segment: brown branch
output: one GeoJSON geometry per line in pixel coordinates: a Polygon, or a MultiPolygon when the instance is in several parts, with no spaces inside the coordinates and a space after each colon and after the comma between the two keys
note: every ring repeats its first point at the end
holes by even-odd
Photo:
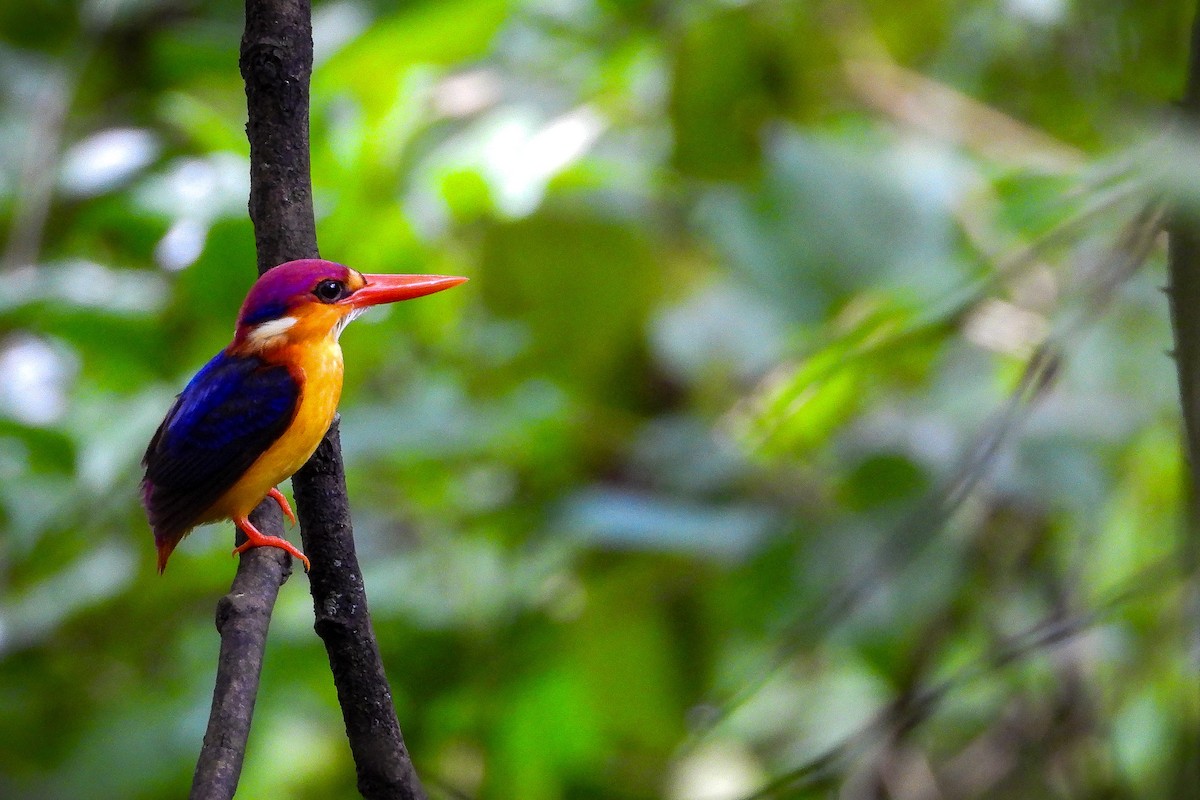
{"type": "MultiPolygon", "coordinates": [[[[1187,597],[1194,641],[1200,603],[1200,583],[1197,579],[1200,565],[1200,404],[1200,290],[1200,204],[1194,194],[1175,198],[1167,225],[1168,243],[1168,295],[1174,338],[1174,355],[1179,383],[1183,429],[1183,448],[1186,458],[1183,533],[1180,549],[1183,572],[1189,579],[1190,589],[1187,597]]],[[[1180,126],[1182,135],[1192,142],[1200,140],[1200,10],[1193,19],[1184,95],[1179,104],[1181,112],[1180,126]]],[[[1200,780],[1200,731],[1189,725],[1184,746],[1187,753],[1175,778],[1178,785],[1192,787],[1200,780]]]]}
{"type": "MultiPolygon", "coordinates": [[[[310,582],[316,618],[315,629],[325,644],[357,772],[359,792],[369,800],[388,798],[423,800],[425,796],[404,743],[369,617],[362,575],[356,558],[336,420],[310,462],[292,480],[305,551],[312,563],[310,582]]],[[[311,11],[308,0],[246,0],[246,26],[241,47],[241,71],[246,83],[251,164],[250,214],[254,223],[260,272],[288,259],[318,256],[312,201],[309,154],[309,85],[312,62],[311,11]]]]}
{"type": "MultiPolygon", "coordinates": [[[[1184,427],[1184,445],[1189,467],[1187,475],[1187,511],[1188,539],[1194,541],[1200,528],[1200,382],[1200,314],[1194,312],[1200,306],[1200,221],[1195,197],[1185,197],[1176,202],[1168,223],[1169,279],[1168,294],[1175,341],[1174,352],[1178,375],[1184,427]]],[[[1193,24],[1190,62],[1184,97],[1181,102],[1183,134],[1191,139],[1200,135],[1200,13],[1193,24]]]]}
{"type": "Polygon", "coordinates": [[[369,617],[365,590],[355,551],[338,432],[337,419],[311,460],[292,478],[302,529],[304,548],[313,565],[309,575],[316,617],[315,628],[326,647],[356,768],[359,792],[369,800],[395,798],[402,800],[423,800],[426,796],[416,774],[402,738],[386,676],[369,617]]]}
{"type": "Polygon", "coordinates": [[[259,273],[288,260],[318,257],[311,187],[309,147],[309,87],[312,64],[311,11],[308,0],[246,0],[246,24],[241,44],[240,67],[247,94],[251,181],[249,211],[254,225],[259,273]]]}
{"type": "MultiPolygon", "coordinates": [[[[289,555],[278,548],[255,548],[241,556],[230,592],[217,603],[216,622],[221,642],[213,700],[208,725],[194,775],[190,795],[191,800],[229,800],[234,796],[240,775],[257,693],[270,618],[279,589],[291,573],[289,555]]],[[[283,516],[274,502],[264,502],[251,515],[252,522],[264,532],[278,534],[283,530],[283,516]]],[[[245,540],[239,532],[239,541],[245,540]]]]}
{"type": "MultiPolygon", "coordinates": [[[[358,776],[359,791],[368,799],[424,800],[425,796],[404,744],[368,614],[363,581],[355,554],[336,420],[310,463],[292,479],[305,549],[314,566],[310,578],[318,633],[326,646],[358,776]]],[[[254,225],[259,273],[288,260],[318,256],[310,176],[308,108],[312,60],[311,11],[308,0],[246,0],[246,26],[241,45],[240,68],[246,85],[251,168],[250,215],[254,225]]],[[[228,800],[233,797],[240,775],[256,697],[270,618],[279,588],[290,574],[290,556],[276,548],[256,548],[242,555],[231,590],[218,604],[217,623],[221,645],[212,709],[191,792],[192,800],[228,800]]],[[[263,501],[252,517],[264,533],[282,535],[282,515],[273,502],[263,501]]]]}
{"type": "MultiPolygon", "coordinates": [[[[276,3],[247,0],[245,29],[240,60],[248,101],[247,131],[251,157],[250,215],[255,227],[258,274],[286,260],[317,256],[308,156],[308,90],[312,53],[308,0],[276,3]]],[[[255,548],[241,556],[230,592],[217,603],[217,624],[221,642],[212,708],[190,795],[192,800],[228,800],[234,796],[240,776],[257,693],[270,618],[280,585],[289,577],[291,557],[276,548],[255,548]]],[[[253,519],[267,535],[283,535],[282,515],[273,502],[265,501],[255,510],[253,519]]],[[[246,538],[238,531],[234,541],[240,544],[246,538]]]]}

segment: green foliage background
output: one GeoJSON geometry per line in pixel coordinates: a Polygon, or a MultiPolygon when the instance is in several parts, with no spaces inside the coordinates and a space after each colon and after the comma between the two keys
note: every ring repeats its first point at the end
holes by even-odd
{"type": "MultiPolygon", "coordinates": [[[[1195,627],[1178,564],[1179,422],[1160,250],[1134,275],[1117,274],[1104,258],[1142,201],[1164,181],[1189,182],[1194,161],[1161,146],[1168,103],[1181,92],[1191,6],[1174,2],[1026,0],[1003,2],[504,0],[318,2],[312,115],[313,171],[322,254],[362,270],[470,275],[467,286],[363,319],[347,331],[343,434],[360,554],[405,737],[437,797],[736,799],[810,764],[778,797],[1184,797],[1197,750],[1195,627]],[[1051,372],[1041,392],[1020,383],[1030,364],[1051,372]]],[[[205,528],[185,541],[160,579],[136,493],[142,449],[178,387],[225,342],[254,271],[242,89],[236,66],[242,7],[232,0],[38,0],[0,5],[0,274],[0,797],[167,799],[184,795],[207,718],[217,646],[212,609],[232,578],[229,529],[205,528]]],[[[240,794],[244,798],[356,797],[340,716],[302,573],[282,588],[240,794]]]]}

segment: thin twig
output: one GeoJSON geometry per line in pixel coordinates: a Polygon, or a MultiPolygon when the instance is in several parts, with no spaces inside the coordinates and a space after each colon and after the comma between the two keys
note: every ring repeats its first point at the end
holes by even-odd
{"type": "Polygon", "coordinates": [[[67,123],[79,84],[98,48],[98,43],[104,31],[102,26],[85,32],[78,47],[61,61],[62,65],[44,74],[31,105],[28,120],[28,134],[18,161],[21,167],[13,204],[7,240],[0,258],[0,271],[11,271],[19,267],[36,263],[41,253],[46,225],[54,200],[57,173],[67,123]]]}
{"type": "MultiPolygon", "coordinates": [[[[887,580],[906,568],[936,537],[987,474],[1002,446],[1011,439],[1059,375],[1062,355],[1102,314],[1121,285],[1143,265],[1151,253],[1163,218],[1163,202],[1156,198],[1146,202],[1120,232],[1115,243],[1089,271],[1093,280],[1082,293],[1084,310],[1070,315],[1031,355],[1021,379],[1006,400],[965,448],[955,469],[886,535],[871,557],[870,564],[833,591],[823,607],[815,612],[805,609],[785,631],[768,664],[730,696],[709,706],[710,712],[700,722],[682,751],[689,752],[765,684],[804,644],[813,641],[861,608],[887,580]]],[[[824,773],[826,761],[821,758],[803,770],[816,780],[824,773]]]]}
{"type": "Polygon", "coordinates": [[[1131,576],[1112,591],[1094,608],[1066,617],[1058,610],[1024,630],[999,643],[995,649],[965,665],[941,682],[911,690],[904,704],[888,703],[858,730],[806,762],[771,780],[741,800],[756,800],[784,796],[836,776],[852,758],[866,751],[883,737],[900,728],[910,728],[933,715],[952,694],[972,683],[1020,662],[1043,649],[1063,645],[1098,625],[1133,599],[1167,591],[1173,588],[1169,580],[1175,571],[1169,558],[1164,558],[1131,576]]]}
{"type": "MultiPolygon", "coordinates": [[[[1200,571],[1200,404],[1200,295],[1200,215],[1197,211],[1197,201],[1195,195],[1175,199],[1167,225],[1169,282],[1167,291],[1174,336],[1174,354],[1179,382],[1183,427],[1183,448],[1186,458],[1184,495],[1185,504],[1180,552],[1183,572],[1191,579],[1186,597],[1188,618],[1192,620],[1191,640],[1185,644],[1191,654],[1200,635],[1200,580],[1196,577],[1200,571]]],[[[1200,131],[1200,11],[1193,19],[1188,69],[1179,123],[1186,135],[1197,136],[1200,131]]],[[[1195,732],[1189,727],[1187,751],[1178,781],[1193,787],[1200,779],[1200,743],[1195,732]]],[[[1192,705],[1196,702],[1193,686],[1192,705]]]]}
{"type": "MultiPolygon", "coordinates": [[[[1188,538],[1194,540],[1200,527],[1200,404],[1200,316],[1194,310],[1200,306],[1200,220],[1196,211],[1195,198],[1178,198],[1168,223],[1169,281],[1168,293],[1175,340],[1175,358],[1178,374],[1185,437],[1184,442],[1189,467],[1187,477],[1187,524],[1191,534],[1188,538]]],[[[1193,26],[1192,53],[1185,96],[1181,104],[1183,112],[1183,125],[1192,131],[1200,131],[1200,13],[1193,26]]]]}

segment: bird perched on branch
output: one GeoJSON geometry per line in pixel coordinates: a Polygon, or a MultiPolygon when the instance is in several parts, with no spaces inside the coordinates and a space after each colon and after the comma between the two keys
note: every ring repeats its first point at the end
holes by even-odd
{"type": "Polygon", "coordinates": [[[265,497],[272,497],[294,525],[295,516],[276,485],[299,469],[311,456],[333,420],[342,388],[343,360],[338,338],[347,323],[371,306],[419,297],[456,286],[467,279],[452,276],[363,274],[336,263],[309,258],[282,264],[265,272],[251,288],[241,308],[233,341],[204,366],[181,392],[154,435],[145,454],[141,497],[156,541],[160,574],[177,543],[197,525],[230,518],[248,539],[234,553],[261,546],[277,546],[303,561],[306,571],[311,564],[301,551],[281,537],[263,535],[247,517],[265,497]]]}

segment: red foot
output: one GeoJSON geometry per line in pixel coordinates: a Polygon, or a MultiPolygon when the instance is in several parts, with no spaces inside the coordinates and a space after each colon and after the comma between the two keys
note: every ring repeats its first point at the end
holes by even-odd
{"type": "Polygon", "coordinates": [[[280,548],[297,558],[303,563],[306,572],[310,571],[310,563],[308,559],[302,552],[289,542],[281,537],[264,535],[260,532],[244,517],[234,518],[234,523],[247,537],[247,541],[233,550],[234,555],[240,554],[251,548],[266,546],[271,546],[280,548]]]}
{"type": "Polygon", "coordinates": [[[272,488],[266,495],[276,501],[285,517],[295,526],[298,524],[296,517],[291,508],[285,496],[276,488],[272,488]]]}

